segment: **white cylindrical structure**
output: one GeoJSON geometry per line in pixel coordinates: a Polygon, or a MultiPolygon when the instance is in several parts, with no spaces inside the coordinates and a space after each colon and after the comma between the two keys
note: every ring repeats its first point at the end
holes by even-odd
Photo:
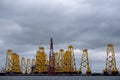
{"type": "Polygon", "coordinates": [[[31,72],[31,64],[30,59],[27,59],[27,73],[30,74],[31,72]]]}
{"type": "Polygon", "coordinates": [[[32,59],[32,66],[35,66],[35,59],[32,59]]]}
{"type": "Polygon", "coordinates": [[[21,62],[21,70],[24,75],[26,72],[26,62],[24,57],[22,57],[21,62]]]}

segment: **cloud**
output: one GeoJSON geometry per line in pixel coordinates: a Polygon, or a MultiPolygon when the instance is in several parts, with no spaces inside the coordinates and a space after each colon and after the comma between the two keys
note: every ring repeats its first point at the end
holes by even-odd
{"type": "MultiPolygon", "coordinates": [[[[54,38],[54,48],[55,52],[62,48],[66,50],[68,45],[73,45],[74,47],[77,61],[76,61],[78,65],[79,65],[81,54],[83,49],[87,49],[90,50],[90,58],[93,63],[92,62],[94,68],[99,67],[94,65],[98,62],[100,62],[99,65],[105,65],[104,62],[103,56],[105,56],[107,44],[112,43],[115,45],[115,51],[118,57],[120,50],[120,41],[119,43],[120,37],[119,36],[120,29],[119,24],[120,18],[119,14],[120,14],[119,8],[120,8],[119,4],[120,2],[119,0],[109,0],[111,1],[102,0],[98,1],[94,0],[52,0],[21,0],[14,1],[16,0],[11,1],[7,0],[1,0],[0,3],[0,47],[2,47],[2,49],[0,49],[0,55],[5,54],[7,50],[8,49],[12,49],[17,53],[21,55],[26,57],[29,55],[30,59],[31,57],[33,52],[34,55],[40,45],[41,40],[43,40],[42,44],[45,48],[45,49],[48,55],[49,51],[49,38],[52,37],[54,38]],[[100,54],[100,56],[96,55],[100,54]]],[[[103,66],[101,67],[99,71],[102,70],[103,66]]],[[[97,71],[97,68],[93,70],[97,71]]]]}

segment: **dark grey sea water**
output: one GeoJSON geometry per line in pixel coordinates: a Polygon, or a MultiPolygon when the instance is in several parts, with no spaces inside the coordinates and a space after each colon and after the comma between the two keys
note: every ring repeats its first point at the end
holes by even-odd
{"type": "Polygon", "coordinates": [[[120,76],[0,76],[0,80],[120,80],[120,76]]]}

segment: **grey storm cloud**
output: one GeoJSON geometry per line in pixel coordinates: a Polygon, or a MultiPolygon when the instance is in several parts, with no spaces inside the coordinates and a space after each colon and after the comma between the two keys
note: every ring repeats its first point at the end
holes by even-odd
{"type": "MultiPolygon", "coordinates": [[[[115,45],[116,51],[118,54],[120,50],[120,20],[120,1],[118,0],[88,0],[16,0],[11,0],[13,1],[5,0],[0,0],[0,44],[1,50],[0,48],[0,53],[2,56],[5,52],[6,54],[7,49],[12,49],[21,54],[22,55],[26,52],[30,53],[31,50],[31,52],[35,51],[40,44],[40,41],[43,40],[42,44],[46,46],[48,51],[49,49],[49,38],[53,36],[56,48],[67,48],[67,46],[71,44],[73,45],[75,49],[79,49],[81,50],[87,48],[91,50],[96,50],[96,49],[100,52],[105,52],[107,45],[107,44],[112,43],[115,45]]],[[[98,62],[102,61],[100,57],[100,61],[98,59],[98,62]]],[[[97,63],[96,61],[92,61],[97,63]]]]}

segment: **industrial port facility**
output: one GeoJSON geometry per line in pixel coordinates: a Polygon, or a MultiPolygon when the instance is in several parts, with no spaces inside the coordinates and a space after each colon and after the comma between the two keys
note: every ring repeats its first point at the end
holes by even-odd
{"type": "Polygon", "coordinates": [[[114,48],[113,44],[108,44],[106,54],[106,66],[103,70],[103,73],[92,73],[91,67],[90,66],[88,54],[88,50],[87,49],[83,50],[83,51],[80,64],[80,68],[78,70],[76,67],[74,52],[74,49],[72,45],[69,45],[67,50],[65,51],[62,49],[61,48],[58,52],[54,52],[54,49],[53,40],[51,37],[50,42],[50,50],[49,55],[46,55],[44,47],[39,47],[39,49],[36,54],[36,59],[31,59],[33,60],[27,59],[23,58],[25,57],[20,58],[20,56],[16,53],[15,53],[11,50],[7,50],[6,59],[5,67],[4,71],[4,75],[40,75],[38,76],[43,75],[77,75],[79,76],[84,74],[82,72],[83,68],[87,69],[86,70],[86,74],[83,75],[118,75],[119,75],[119,72],[116,66],[116,62],[114,48]],[[49,56],[49,61],[48,59],[49,56]]]}

